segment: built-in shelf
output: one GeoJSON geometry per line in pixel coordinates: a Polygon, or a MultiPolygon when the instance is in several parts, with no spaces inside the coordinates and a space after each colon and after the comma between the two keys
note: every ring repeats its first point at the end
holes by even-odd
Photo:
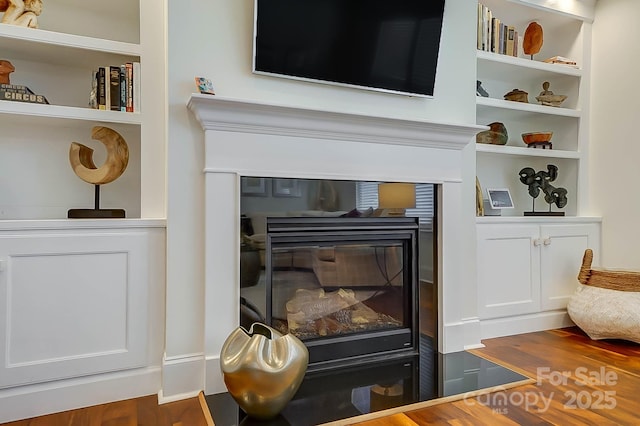
{"type": "Polygon", "coordinates": [[[12,25],[0,25],[0,47],[3,58],[7,58],[27,60],[37,57],[39,61],[51,64],[64,65],[72,61],[75,66],[83,66],[94,67],[96,63],[115,63],[135,60],[139,61],[141,54],[141,48],[139,44],[122,42],[44,30],[28,28],[12,25]]]}
{"type": "Polygon", "coordinates": [[[510,111],[526,113],[532,113],[579,118],[581,115],[581,110],[558,107],[554,107],[542,105],[520,102],[504,100],[477,96],[476,101],[477,109],[488,108],[508,110],[510,111]]]}
{"type": "Polygon", "coordinates": [[[51,120],[59,125],[63,124],[57,120],[71,120],[115,123],[137,125],[141,125],[141,114],[116,111],[112,111],[55,105],[37,104],[27,102],[11,101],[0,101],[0,117],[7,115],[13,115],[12,120],[26,119],[33,123],[32,119],[51,120]]]}
{"type": "Polygon", "coordinates": [[[480,153],[485,153],[516,156],[531,157],[563,158],[566,159],[579,159],[581,155],[579,152],[574,151],[570,151],[550,149],[537,149],[525,147],[521,147],[502,145],[476,144],[476,151],[480,153]]]}
{"type": "Polygon", "coordinates": [[[483,67],[484,72],[500,79],[501,72],[510,77],[515,73],[522,75],[527,79],[535,79],[544,78],[550,75],[564,75],[574,77],[581,77],[583,72],[582,69],[564,65],[547,63],[540,61],[489,52],[477,50],[478,67],[483,67]]]}

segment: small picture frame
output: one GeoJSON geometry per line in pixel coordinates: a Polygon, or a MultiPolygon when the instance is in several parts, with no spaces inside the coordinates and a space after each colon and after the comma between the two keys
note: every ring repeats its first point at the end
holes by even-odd
{"type": "Polygon", "coordinates": [[[214,89],[211,80],[207,78],[201,77],[195,77],[195,81],[197,88],[201,94],[206,94],[215,95],[214,89]]]}
{"type": "Polygon", "coordinates": [[[244,196],[256,196],[267,197],[267,179],[258,177],[241,177],[241,194],[244,196]]]}
{"type": "Polygon", "coordinates": [[[496,209],[504,209],[515,208],[508,188],[488,188],[487,191],[489,201],[491,208],[496,209]]]}
{"type": "Polygon", "coordinates": [[[300,197],[301,193],[300,184],[298,179],[273,179],[273,187],[272,189],[274,197],[300,197]]]}

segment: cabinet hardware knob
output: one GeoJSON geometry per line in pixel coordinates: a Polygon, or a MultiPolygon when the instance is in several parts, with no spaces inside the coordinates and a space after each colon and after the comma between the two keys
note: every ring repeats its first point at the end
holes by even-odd
{"type": "Polygon", "coordinates": [[[535,247],[540,246],[541,242],[541,240],[539,239],[533,239],[533,243],[535,247]]]}
{"type": "Polygon", "coordinates": [[[544,245],[550,245],[551,243],[551,238],[549,237],[545,237],[543,241],[544,245]]]}

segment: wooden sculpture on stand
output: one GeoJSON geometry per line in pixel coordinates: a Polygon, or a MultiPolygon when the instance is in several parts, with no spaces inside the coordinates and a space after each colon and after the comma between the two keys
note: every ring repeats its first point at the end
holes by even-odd
{"type": "Polygon", "coordinates": [[[38,28],[38,17],[42,11],[42,0],[0,0],[0,11],[5,13],[4,14],[0,22],[7,24],[22,26],[32,28],[38,28]]]}
{"type": "Polygon", "coordinates": [[[7,60],[0,60],[0,84],[10,84],[10,74],[15,71],[15,67],[12,64],[12,63],[7,60]]]}
{"type": "Polygon", "coordinates": [[[99,209],[100,185],[112,182],[123,174],[128,164],[129,152],[126,142],[122,136],[114,130],[106,127],[97,126],[92,129],[92,138],[101,142],[105,145],[107,152],[107,158],[102,166],[96,167],[93,161],[93,149],[76,142],[71,143],[69,154],[69,159],[74,173],[84,181],[95,185],[95,209],[72,209],[68,211],[68,218],[125,218],[125,211],[121,209],[99,209]]]}

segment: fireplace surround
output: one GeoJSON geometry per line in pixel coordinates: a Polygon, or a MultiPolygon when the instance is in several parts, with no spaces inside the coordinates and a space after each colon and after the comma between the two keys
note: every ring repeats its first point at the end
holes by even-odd
{"type": "Polygon", "coordinates": [[[224,392],[225,388],[219,369],[219,354],[224,340],[239,323],[240,279],[240,176],[269,176],[285,178],[333,179],[399,182],[432,183],[440,185],[438,205],[440,206],[438,276],[439,331],[438,350],[444,354],[479,345],[479,324],[474,307],[477,299],[475,283],[468,279],[460,265],[461,254],[466,252],[468,225],[473,223],[474,194],[465,190],[464,181],[473,178],[465,172],[465,151],[475,135],[483,126],[443,123],[387,117],[374,117],[351,113],[327,111],[203,95],[192,95],[188,106],[204,130],[205,156],[204,163],[205,185],[205,279],[204,288],[205,324],[205,394],[224,392]]]}

